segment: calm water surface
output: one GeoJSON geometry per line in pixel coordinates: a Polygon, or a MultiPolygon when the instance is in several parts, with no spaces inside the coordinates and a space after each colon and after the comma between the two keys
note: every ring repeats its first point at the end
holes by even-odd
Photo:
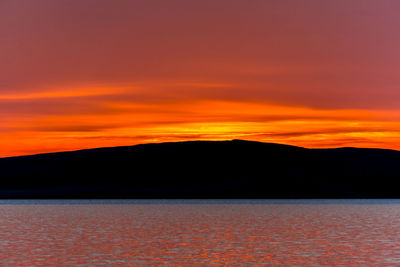
{"type": "Polygon", "coordinates": [[[333,265],[360,266],[400,266],[400,202],[391,200],[377,201],[370,200],[326,201],[156,201],[0,201],[0,266],[185,266],[218,266],[222,265],[241,266],[265,265],[270,266],[310,266],[333,265]]]}

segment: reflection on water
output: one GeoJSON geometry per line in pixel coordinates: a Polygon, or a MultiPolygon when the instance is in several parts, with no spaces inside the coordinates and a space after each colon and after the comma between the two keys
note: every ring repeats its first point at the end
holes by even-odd
{"type": "Polygon", "coordinates": [[[0,266],[27,265],[32,266],[100,266],[118,265],[123,266],[149,266],[181,265],[185,266],[226,265],[241,266],[245,265],[312,266],[328,265],[391,266],[400,264],[400,205],[346,203],[332,204],[279,204],[267,202],[263,204],[214,203],[192,204],[167,203],[155,204],[67,205],[0,205],[0,266]]]}

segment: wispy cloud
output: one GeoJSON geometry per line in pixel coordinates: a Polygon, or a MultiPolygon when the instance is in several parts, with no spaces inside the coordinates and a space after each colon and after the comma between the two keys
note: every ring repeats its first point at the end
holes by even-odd
{"type": "Polygon", "coordinates": [[[207,1],[113,1],[99,0],[93,1],[1,0],[0,5],[0,156],[128,144],[199,139],[216,140],[238,138],[320,147],[348,145],[399,148],[400,140],[400,77],[397,72],[400,68],[399,2],[389,0],[341,1],[280,1],[207,1]]]}

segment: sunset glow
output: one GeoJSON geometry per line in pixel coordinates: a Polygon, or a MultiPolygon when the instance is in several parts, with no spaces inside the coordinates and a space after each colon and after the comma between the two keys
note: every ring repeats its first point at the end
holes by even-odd
{"type": "Polygon", "coordinates": [[[241,139],[288,144],[316,148],[349,146],[400,149],[400,36],[398,32],[400,3],[396,1],[313,1],[115,1],[6,1],[0,1],[0,152],[1,157],[109,146],[131,145],[141,143],[192,140],[220,140],[241,139]]]}

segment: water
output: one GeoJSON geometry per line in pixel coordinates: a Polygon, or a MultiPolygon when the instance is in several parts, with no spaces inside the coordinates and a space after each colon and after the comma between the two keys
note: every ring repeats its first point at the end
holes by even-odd
{"type": "Polygon", "coordinates": [[[158,201],[62,201],[0,201],[0,266],[185,266],[219,266],[223,265],[242,266],[266,265],[271,266],[310,266],[333,265],[360,266],[400,266],[400,201],[388,200],[341,200],[279,201],[275,200],[257,201],[158,201]]]}

